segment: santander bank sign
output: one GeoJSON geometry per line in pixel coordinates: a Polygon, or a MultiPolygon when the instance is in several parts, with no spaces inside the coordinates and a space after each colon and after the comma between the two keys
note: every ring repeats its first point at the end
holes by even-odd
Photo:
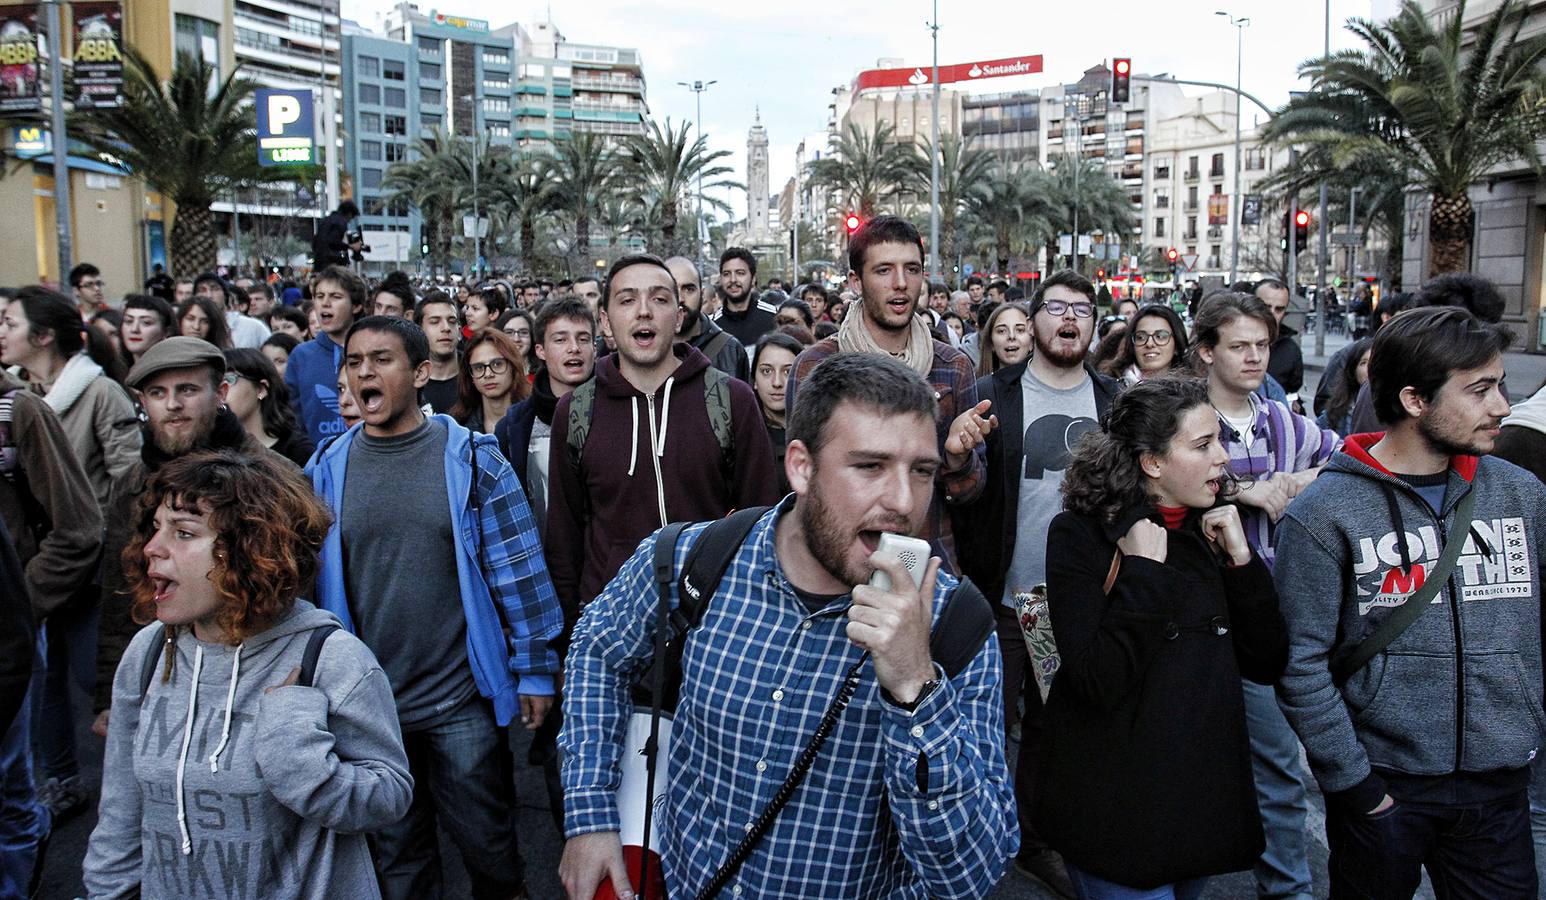
{"type": "MultiPolygon", "coordinates": [[[[984,78],[1003,77],[1042,73],[1044,59],[1039,55],[1033,55],[939,66],[939,84],[945,84],[970,81],[984,78]]],[[[923,86],[930,83],[932,67],[861,70],[854,82],[853,89],[856,94],[864,90],[923,86]]]]}

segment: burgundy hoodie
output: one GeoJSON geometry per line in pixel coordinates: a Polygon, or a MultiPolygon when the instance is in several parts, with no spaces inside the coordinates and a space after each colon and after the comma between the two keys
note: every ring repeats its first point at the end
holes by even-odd
{"type": "Polygon", "coordinates": [[[733,426],[734,466],[727,484],[721,450],[707,415],[704,374],[711,363],[699,350],[679,342],[672,349],[681,365],[651,397],[639,392],[619,371],[615,353],[598,361],[590,432],[576,469],[568,448],[570,394],[559,401],[552,420],[548,514],[544,549],[551,577],[571,627],[581,607],[593,599],[644,539],[668,522],[715,520],[736,509],[777,503],[779,496],[771,446],[754,393],[743,381],[729,379],[733,426]]]}

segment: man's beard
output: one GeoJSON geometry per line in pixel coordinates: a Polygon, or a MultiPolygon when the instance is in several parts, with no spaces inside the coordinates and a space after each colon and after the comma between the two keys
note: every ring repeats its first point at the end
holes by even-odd
{"type": "Polygon", "coordinates": [[[738,294],[734,293],[734,289],[726,285],[719,288],[720,292],[724,295],[724,301],[728,304],[732,303],[737,304],[745,302],[749,299],[752,288],[748,287],[738,294]]]}
{"type": "MultiPolygon", "coordinates": [[[[1033,331],[1033,341],[1035,354],[1045,360],[1061,368],[1072,368],[1083,363],[1086,357],[1086,351],[1075,349],[1067,354],[1046,345],[1043,341],[1041,335],[1033,331]]],[[[1056,341],[1056,332],[1053,337],[1056,341]]]]}
{"type": "MultiPolygon", "coordinates": [[[[867,566],[856,568],[851,565],[846,554],[856,536],[853,532],[845,533],[814,486],[816,472],[812,471],[812,490],[801,496],[800,523],[808,551],[827,572],[844,584],[857,586],[868,582],[873,570],[867,566]]],[[[875,530],[911,535],[913,529],[908,522],[900,521],[880,523],[875,530]]]]}
{"type": "Polygon", "coordinates": [[[1481,456],[1491,452],[1493,448],[1464,443],[1445,433],[1446,418],[1430,415],[1417,420],[1418,432],[1431,449],[1447,457],[1464,456],[1481,456]]]}
{"type": "Polygon", "coordinates": [[[701,308],[695,309],[682,305],[681,307],[682,317],[682,323],[677,333],[678,336],[684,336],[692,332],[698,325],[702,317],[701,308]]]}
{"type": "Polygon", "coordinates": [[[165,434],[158,428],[151,426],[152,439],[157,448],[170,457],[181,456],[197,448],[207,445],[213,432],[219,407],[212,407],[200,416],[194,417],[194,425],[192,429],[174,436],[165,434]]]}

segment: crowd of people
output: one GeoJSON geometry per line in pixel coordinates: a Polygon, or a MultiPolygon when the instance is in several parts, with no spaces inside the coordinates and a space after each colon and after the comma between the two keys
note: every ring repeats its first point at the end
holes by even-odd
{"type": "Polygon", "coordinates": [[[851,236],[844,289],[761,278],[754,253],[727,247],[712,274],[685,257],[623,256],[600,278],[427,285],[399,272],[370,284],[339,258],[300,283],[208,273],[181,280],[158,270],[144,291],[114,301],[95,266],[77,266],[66,293],[38,285],[0,292],[0,580],[5,647],[0,654],[0,900],[36,892],[52,827],[97,807],[82,874],[88,897],[441,897],[441,834],[455,844],[474,898],[526,897],[529,867],[515,823],[515,766],[541,767],[554,826],[567,842],[556,871],[569,896],[983,897],[1012,869],[1060,896],[1087,900],[1196,899],[1212,876],[1251,869],[1259,898],[1411,898],[1425,868],[1439,897],[1536,897],[1536,826],[1546,826],[1540,561],[1546,546],[1546,394],[1509,408],[1501,296],[1480,277],[1447,275],[1371,309],[1370,332],[1332,358],[1312,393],[1281,281],[1234,284],[1182,308],[1110,296],[1074,270],[1048,273],[1029,295],[1001,280],[929,283],[920,232],[902,217],[875,216],[851,236]],[[1308,774],[1325,794],[1330,884],[1311,878],[1308,774]],[[99,791],[74,737],[83,693],[105,751],[99,791]],[[512,758],[515,726],[530,732],[528,758],[512,758]],[[928,551],[892,550],[893,535],[924,540],[928,551]],[[626,790],[640,766],[651,772],[643,795],[626,790]]]}

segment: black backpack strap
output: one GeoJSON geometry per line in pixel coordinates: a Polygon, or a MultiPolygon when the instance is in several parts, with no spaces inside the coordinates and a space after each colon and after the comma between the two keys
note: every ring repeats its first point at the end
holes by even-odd
{"type": "Polygon", "coordinates": [[[760,506],[742,509],[710,524],[697,538],[687,556],[680,581],[680,599],[677,621],[683,630],[697,626],[701,621],[708,599],[714,595],[729,565],[752,528],[770,507],[760,506]]]}
{"type": "Polygon", "coordinates": [[[331,634],[339,630],[339,626],[332,624],[328,624],[311,630],[304,651],[297,684],[306,687],[313,687],[317,664],[323,645],[331,634]]]}
{"type": "MultiPolygon", "coordinates": [[[[655,649],[650,676],[652,694],[650,732],[644,748],[646,771],[646,796],[641,854],[640,897],[644,897],[648,891],[649,844],[653,817],[656,774],[656,762],[659,752],[659,733],[660,721],[665,707],[663,701],[667,690],[668,666],[662,663],[668,658],[668,641],[672,638],[673,625],[669,614],[671,589],[675,578],[675,548],[686,522],[668,524],[657,533],[652,556],[652,566],[657,593],[657,620],[655,630],[655,649]]],[[[680,681],[679,668],[668,675],[680,681]]],[[[675,688],[670,709],[674,712],[675,688]]]]}
{"type": "Polygon", "coordinates": [[[930,643],[931,656],[943,669],[947,678],[955,678],[977,654],[989,635],[995,631],[996,617],[991,603],[970,579],[963,577],[950,595],[947,604],[940,614],[934,628],[930,643]]]}
{"type": "Polygon", "coordinates": [[[140,681],[140,697],[144,698],[154,677],[158,661],[162,656],[167,642],[170,635],[169,626],[163,624],[158,631],[152,646],[147,652],[143,660],[140,681]]]}
{"type": "Polygon", "coordinates": [[[717,356],[727,344],[731,336],[728,332],[721,330],[712,337],[704,346],[701,351],[709,360],[712,365],[717,356]]]}

